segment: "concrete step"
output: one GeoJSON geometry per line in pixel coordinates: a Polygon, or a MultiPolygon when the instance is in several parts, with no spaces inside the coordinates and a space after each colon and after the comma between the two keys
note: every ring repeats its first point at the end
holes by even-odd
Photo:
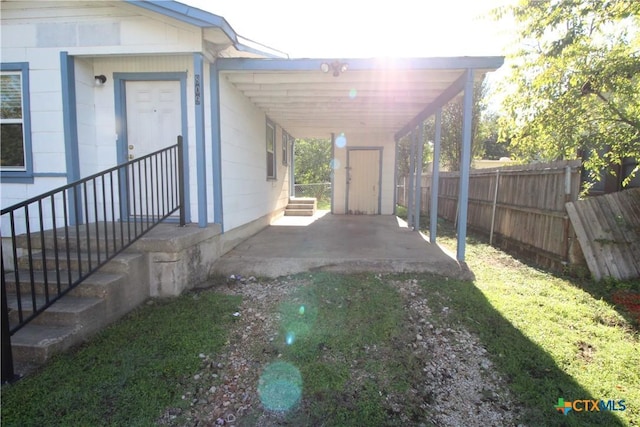
{"type": "MultiPolygon", "coordinates": [[[[35,318],[29,323],[51,326],[76,326],[85,327],[101,321],[99,320],[104,317],[104,300],[100,298],[84,297],[64,296],[35,318]]],[[[9,309],[9,320],[10,326],[19,322],[18,301],[15,294],[7,294],[7,301],[9,309]]],[[[23,318],[29,317],[33,311],[33,300],[30,294],[28,299],[23,296],[21,305],[23,318]]],[[[35,295],[36,306],[41,307],[46,303],[46,299],[44,295],[35,295]]]]}
{"type": "Polygon", "coordinates": [[[289,203],[286,208],[287,209],[315,209],[315,207],[313,205],[307,204],[289,203]]]}
{"type": "MultiPolygon", "coordinates": [[[[44,245],[45,249],[63,251],[67,249],[85,251],[89,249],[93,252],[101,251],[106,254],[106,248],[120,247],[122,242],[127,243],[131,241],[136,232],[138,233],[149,228],[151,224],[140,220],[134,221],[126,222],[101,222],[58,228],[54,230],[47,230],[42,233],[38,232],[31,233],[31,249],[41,249],[44,245]]],[[[24,233],[23,235],[16,236],[16,243],[18,247],[27,248],[29,241],[24,233]]]]}
{"type": "MultiPolygon", "coordinates": [[[[79,271],[80,267],[83,272],[89,271],[90,263],[92,268],[95,268],[99,262],[105,262],[107,254],[102,253],[99,261],[97,252],[91,253],[71,251],[67,254],[66,252],[59,252],[57,257],[53,250],[45,250],[43,256],[41,248],[33,251],[31,261],[26,254],[19,257],[18,264],[20,269],[28,270],[32,268],[37,271],[41,271],[45,269],[45,264],[47,269],[79,271]]],[[[136,252],[123,252],[114,257],[106,264],[100,268],[100,271],[107,272],[122,272],[127,270],[128,265],[144,255],[136,252]]]]}
{"type": "MultiPolygon", "coordinates": [[[[120,273],[114,273],[104,272],[101,270],[91,275],[75,288],[70,291],[68,295],[79,297],[88,297],[105,298],[115,291],[117,287],[126,284],[126,276],[120,273]]],[[[40,271],[33,271],[33,292],[37,295],[46,295],[47,291],[51,295],[58,294],[57,280],[59,275],[61,281],[60,292],[64,292],[78,277],[78,272],[65,270],[55,271],[50,270],[46,272],[40,271]]],[[[20,286],[21,295],[30,295],[32,291],[31,275],[28,270],[19,270],[20,286]]],[[[7,272],[5,278],[8,293],[16,294],[15,277],[14,272],[7,272]]]]}
{"type": "Polygon", "coordinates": [[[286,216],[313,216],[314,214],[314,210],[312,209],[290,209],[286,208],[284,214],[286,216]]]}
{"type": "Polygon", "coordinates": [[[74,325],[66,326],[48,326],[36,324],[28,324],[12,335],[12,354],[19,373],[20,371],[20,366],[34,366],[41,365],[47,361],[53,354],[59,353],[68,349],[75,344],[81,343],[85,336],[79,333],[82,328],[74,325]]]}
{"type": "Polygon", "coordinates": [[[290,204],[299,204],[312,205],[316,206],[317,204],[317,199],[315,198],[290,198],[289,201],[290,204]]]}

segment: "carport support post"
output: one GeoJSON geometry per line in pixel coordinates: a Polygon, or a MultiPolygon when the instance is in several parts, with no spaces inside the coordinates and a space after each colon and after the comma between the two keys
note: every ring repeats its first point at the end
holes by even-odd
{"type": "MultiPolygon", "coordinates": [[[[290,186],[289,193],[291,198],[295,197],[295,139],[292,138],[291,142],[290,153],[290,163],[289,182],[290,186]]],[[[332,160],[333,158],[333,148],[332,150],[332,160]]]]}
{"type": "MultiPolygon", "coordinates": [[[[394,180],[393,205],[393,215],[397,215],[397,205],[398,183],[398,166],[399,146],[398,141],[399,140],[395,139],[395,146],[394,169],[394,180]]],[[[334,157],[332,151],[332,160],[334,157]]]]}
{"type": "Polygon", "coordinates": [[[442,108],[437,108],[435,115],[435,129],[434,148],[432,168],[431,198],[430,221],[430,228],[429,233],[430,239],[430,243],[435,244],[436,242],[437,229],[438,209],[439,179],[439,165],[440,159],[441,137],[442,108]]]}
{"type": "Polygon", "coordinates": [[[464,89],[463,112],[463,121],[462,150],[460,162],[460,176],[459,198],[458,202],[459,208],[459,214],[457,228],[457,260],[462,262],[465,258],[465,250],[467,226],[467,217],[469,185],[471,146],[472,113],[473,105],[473,87],[474,73],[473,69],[467,69],[464,89]]]}
{"type": "Polygon", "coordinates": [[[417,150],[416,157],[416,173],[415,196],[414,200],[415,204],[414,227],[415,230],[419,230],[420,226],[421,197],[422,191],[422,168],[424,144],[424,128],[423,123],[420,123],[417,135],[418,139],[416,145],[417,150]]]}
{"type": "Polygon", "coordinates": [[[407,202],[407,222],[409,227],[412,228],[413,226],[413,191],[414,183],[415,155],[414,134],[413,132],[409,134],[410,147],[409,176],[408,200],[407,202]]]}

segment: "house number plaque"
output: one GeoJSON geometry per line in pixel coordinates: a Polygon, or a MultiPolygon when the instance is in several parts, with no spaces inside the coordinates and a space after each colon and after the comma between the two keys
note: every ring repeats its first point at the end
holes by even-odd
{"type": "Polygon", "coordinates": [[[201,90],[200,75],[196,73],[194,77],[195,81],[195,104],[200,106],[201,102],[201,90]]]}

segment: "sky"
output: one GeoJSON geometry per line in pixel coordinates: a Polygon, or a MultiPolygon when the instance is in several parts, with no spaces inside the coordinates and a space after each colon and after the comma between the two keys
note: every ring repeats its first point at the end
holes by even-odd
{"type": "Polygon", "coordinates": [[[503,55],[514,38],[511,24],[506,20],[495,22],[488,13],[495,7],[508,4],[511,0],[382,0],[378,1],[348,0],[178,0],[185,3],[224,17],[237,34],[286,53],[292,58],[421,57],[440,56],[470,56],[503,55]]]}

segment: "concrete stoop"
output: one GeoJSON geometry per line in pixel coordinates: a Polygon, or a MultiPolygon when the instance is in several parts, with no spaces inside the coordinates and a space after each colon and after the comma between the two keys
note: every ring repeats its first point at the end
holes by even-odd
{"type": "Polygon", "coordinates": [[[317,202],[316,198],[290,198],[287,206],[284,213],[285,216],[312,216],[315,214],[317,207],[317,202]]]}
{"type": "MultiPolygon", "coordinates": [[[[14,334],[11,339],[14,362],[18,373],[23,373],[45,362],[53,355],[81,343],[146,300],[149,296],[147,257],[144,253],[125,252],[117,256],[34,319],[14,334]]],[[[79,263],[77,252],[70,258],[74,260],[68,264],[58,259],[59,270],[50,271],[45,275],[42,268],[44,262],[40,252],[36,251],[30,262],[25,256],[19,259],[23,316],[27,317],[31,314],[33,298],[39,306],[46,301],[47,281],[49,292],[54,295],[55,284],[51,282],[59,275],[64,281],[78,277],[78,265],[88,261],[87,253],[81,253],[79,263]],[[33,273],[28,269],[29,261],[32,265],[33,273]],[[33,288],[29,277],[33,274],[33,288]]],[[[6,276],[10,323],[18,321],[18,302],[15,283],[14,272],[9,272],[6,276]]],[[[48,266],[55,265],[55,254],[51,251],[46,251],[45,259],[48,266]]]]}
{"type": "MultiPolygon", "coordinates": [[[[208,224],[204,229],[192,224],[182,227],[170,222],[159,224],[122,253],[118,255],[52,305],[44,312],[23,327],[11,337],[13,355],[16,373],[24,375],[53,356],[83,342],[151,297],[172,297],[207,280],[212,273],[211,268],[216,260],[250,236],[267,227],[275,217],[283,215],[280,210],[223,234],[219,224],[208,224]]],[[[33,252],[30,260],[25,254],[18,259],[23,318],[29,317],[33,299],[38,307],[46,300],[47,286],[51,295],[58,293],[53,282],[59,277],[62,283],[74,282],[79,276],[79,270],[89,271],[89,251],[95,264],[96,248],[106,248],[104,243],[87,245],[83,228],[78,238],[70,232],[68,258],[62,232],[54,233],[50,230],[44,232],[44,239],[34,234],[31,244],[33,252]],[[42,241],[45,247],[44,256],[41,250],[42,241]],[[61,251],[56,259],[55,250],[61,251]],[[47,274],[42,270],[47,267],[47,274]]],[[[12,271],[5,274],[10,322],[18,322],[18,300],[16,296],[15,275],[12,271]]],[[[28,241],[18,238],[20,245],[26,249],[28,241]]],[[[107,234],[114,235],[106,224],[107,234]]]]}

